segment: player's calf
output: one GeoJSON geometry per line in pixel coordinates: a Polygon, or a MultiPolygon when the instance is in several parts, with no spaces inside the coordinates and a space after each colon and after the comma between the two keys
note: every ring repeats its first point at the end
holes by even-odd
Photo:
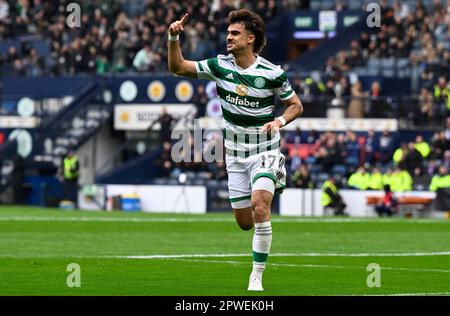
{"type": "Polygon", "coordinates": [[[242,230],[247,231],[253,228],[254,224],[253,219],[252,208],[250,207],[246,207],[248,208],[238,209],[234,209],[233,211],[235,216],[236,222],[242,230]]]}

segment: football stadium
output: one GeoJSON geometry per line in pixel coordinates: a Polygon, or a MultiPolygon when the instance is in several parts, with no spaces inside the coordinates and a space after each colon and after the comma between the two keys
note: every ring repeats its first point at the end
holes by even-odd
{"type": "Polygon", "coordinates": [[[274,310],[268,298],[278,296],[450,296],[450,0],[322,0],[194,0],[190,1],[150,0],[0,0],[0,296],[153,296],[192,297],[169,307],[173,310],[208,312],[194,297],[260,297],[252,306],[229,301],[209,306],[209,310],[274,310]]]}

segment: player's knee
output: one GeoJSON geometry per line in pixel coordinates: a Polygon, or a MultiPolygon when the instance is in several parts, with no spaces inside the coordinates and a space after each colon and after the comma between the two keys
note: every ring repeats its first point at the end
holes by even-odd
{"type": "Polygon", "coordinates": [[[253,214],[255,219],[259,219],[262,218],[267,217],[269,213],[269,209],[268,206],[263,203],[259,204],[255,204],[253,208],[253,214]]]}

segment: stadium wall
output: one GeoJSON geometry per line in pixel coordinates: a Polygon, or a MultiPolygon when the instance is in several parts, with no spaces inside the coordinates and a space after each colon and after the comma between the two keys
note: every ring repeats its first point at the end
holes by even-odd
{"type": "MultiPolygon", "coordinates": [[[[203,186],[162,185],[109,185],[94,185],[95,190],[83,188],[79,193],[79,207],[84,210],[105,210],[120,209],[113,201],[119,196],[123,198],[132,197],[139,201],[140,207],[133,211],[141,211],[151,213],[177,213],[202,214],[213,211],[208,206],[208,199],[207,188],[203,186]]],[[[325,212],[321,203],[321,190],[287,188],[279,198],[278,206],[280,216],[303,216],[308,217],[331,216],[330,211],[325,212]]],[[[366,196],[374,196],[383,197],[384,191],[341,190],[341,194],[347,205],[346,212],[352,217],[378,217],[372,205],[366,205],[366,196]]],[[[400,209],[401,214],[411,214],[416,217],[442,218],[444,213],[435,210],[433,205],[424,206],[418,205],[402,205],[400,209]]],[[[409,191],[396,193],[397,198],[406,197],[436,198],[436,194],[432,192],[418,191],[409,191]]],[[[230,208],[221,211],[232,211],[230,208]]]]}
{"type": "MultiPolygon", "coordinates": [[[[301,189],[289,188],[284,190],[284,192],[280,197],[280,215],[291,216],[316,216],[333,215],[331,214],[325,214],[321,201],[321,190],[319,189],[312,190],[306,189],[301,189]]],[[[350,216],[359,217],[376,217],[378,216],[374,210],[374,207],[366,205],[366,196],[370,195],[383,197],[384,191],[370,191],[348,190],[341,190],[340,192],[347,205],[346,211],[350,216]]],[[[405,196],[424,197],[435,198],[436,196],[435,192],[415,191],[396,193],[397,197],[405,196]]],[[[426,216],[439,216],[440,212],[435,214],[430,208],[426,216]]],[[[414,206],[407,206],[412,211],[418,211],[418,207],[414,206]]]]}
{"type": "Polygon", "coordinates": [[[118,196],[124,197],[131,196],[138,199],[141,211],[151,213],[177,213],[204,214],[207,210],[207,189],[203,186],[185,186],[177,185],[173,186],[163,185],[103,185],[101,189],[97,190],[98,194],[94,198],[98,203],[91,203],[92,199],[86,199],[86,196],[81,190],[78,195],[80,208],[85,210],[94,209],[103,209],[112,210],[113,206],[111,201],[118,196]]]}

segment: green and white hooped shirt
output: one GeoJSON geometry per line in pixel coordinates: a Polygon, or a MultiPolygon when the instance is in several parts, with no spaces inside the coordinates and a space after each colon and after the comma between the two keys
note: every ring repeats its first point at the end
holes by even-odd
{"type": "Polygon", "coordinates": [[[278,66],[257,55],[255,63],[247,69],[243,69],[235,63],[234,56],[231,54],[227,56],[219,55],[215,58],[199,61],[195,63],[198,78],[216,81],[218,95],[221,103],[224,120],[224,134],[226,154],[245,158],[252,155],[279,148],[280,138],[279,132],[271,137],[260,132],[260,128],[266,123],[274,120],[273,114],[275,94],[282,100],[286,100],[295,95],[285,72],[278,66]]]}

